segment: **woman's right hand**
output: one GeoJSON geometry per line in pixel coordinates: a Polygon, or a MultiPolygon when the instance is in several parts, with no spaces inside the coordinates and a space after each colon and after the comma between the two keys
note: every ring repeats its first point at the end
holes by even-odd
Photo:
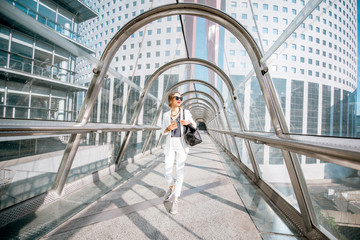
{"type": "Polygon", "coordinates": [[[173,130],[177,128],[177,124],[170,124],[167,128],[168,132],[169,131],[173,130]]]}

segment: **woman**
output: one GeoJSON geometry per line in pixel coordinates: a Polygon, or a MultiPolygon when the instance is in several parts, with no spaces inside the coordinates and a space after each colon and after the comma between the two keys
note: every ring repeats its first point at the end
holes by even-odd
{"type": "Polygon", "coordinates": [[[178,211],[178,199],[181,193],[181,187],[182,189],[184,171],[185,163],[189,149],[187,144],[184,139],[184,127],[181,126],[192,124],[196,129],[196,124],[191,115],[190,111],[180,107],[182,98],[179,92],[173,92],[168,96],[168,100],[171,110],[163,114],[162,131],[166,137],[166,144],[164,149],[165,159],[165,177],[168,183],[169,190],[167,192],[164,197],[164,201],[169,201],[174,194],[174,198],[170,212],[175,215],[178,211]],[[172,174],[175,157],[176,155],[176,178],[174,182],[172,174]]]}

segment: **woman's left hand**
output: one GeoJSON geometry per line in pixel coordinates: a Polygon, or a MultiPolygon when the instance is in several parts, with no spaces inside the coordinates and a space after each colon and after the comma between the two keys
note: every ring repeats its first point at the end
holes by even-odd
{"type": "Polygon", "coordinates": [[[188,125],[191,123],[188,121],[184,120],[180,120],[180,123],[183,125],[188,125]]]}

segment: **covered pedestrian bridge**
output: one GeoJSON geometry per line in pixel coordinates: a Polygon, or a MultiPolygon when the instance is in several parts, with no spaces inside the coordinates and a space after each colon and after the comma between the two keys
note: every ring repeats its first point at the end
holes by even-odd
{"type": "MultiPolygon", "coordinates": [[[[117,32],[108,44],[101,56],[100,62],[93,70],[93,76],[75,123],[71,122],[1,119],[0,138],[7,141],[18,139],[36,139],[44,144],[52,144],[45,139],[61,139],[63,147],[58,150],[21,158],[1,161],[1,168],[14,170],[6,172],[9,180],[13,171],[17,173],[39,164],[44,167],[35,174],[25,176],[7,189],[12,192],[2,193],[2,209],[0,213],[1,235],[9,238],[32,239],[36,238],[63,239],[135,238],[168,239],[200,238],[209,239],[343,239],[346,231],[355,233],[360,227],[359,183],[360,157],[360,140],[355,138],[293,132],[288,124],[290,117],[286,116],[267,63],[270,58],[293,32],[322,1],[309,1],[269,50],[264,52],[246,28],[222,10],[201,4],[181,3],[160,6],[149,10],[131,20],[117,32]],[[104,122],[91,119],[92,114],[102,108],[97,101],[115,90],[107,87],[103,82],[112,77],[109,71],[116,54],[129,39],[154,21],[165,19],[170,16],[179,16],[186,54],[162,65],[142,85],[136,83],[134,75],[120,81],[127,86],[121,94],[126,102],[121,123],[104,122]],[[183,192],[177,216],[168,214],[169,206],[161,201],[166,189],[163,173],[163,160],[162,149],[164,142],[160,129],[163,113],[169,110],[166,97],[173,91],[180,91],[184,99],[182,106],[189,109],[198,124],[207,127],[201,131],[204,142],[191,148],[186,166],[183,192]],[[246,52],[246,56],[252,64],[252,71],[243,73],[244,78],[240,81],[231,77],[230,71],[209,55],[205,58],[199,58],[186,40],[196,36],[185,36],[184,17],[207,20],[211,26],[220,26],[221,31],[231,34],[246,52]],[[170,75],[174,69],[180,69],[183,73],[176,81],[158,82],[161,76],[170,75]],[[260,94],[253,98],[245,93],[249,85],[256,86],[260,94]],[[246,106],[247,103],[264,105],[264,112],[259,112],[246,106]],[[163,93],[153,86],[160,83],[163,93]],[[11,168],[15,163],[22,167],[11,168]],[[88,161],[98,156],[98,161],[88,161]]],[[[205,38],[213,33],[209,30],[205,38]]]]}

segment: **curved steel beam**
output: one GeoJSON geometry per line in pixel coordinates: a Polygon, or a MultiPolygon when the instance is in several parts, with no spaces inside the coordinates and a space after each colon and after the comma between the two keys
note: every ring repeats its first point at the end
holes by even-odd
{"type": "MultiPolygon", "coordinates": [[[[240,154],[237,147],[236,141],[234,136],[230,136],[230,137],[232,141],[233,147],[236,153],[238,159],[241,161],[240,154]]],[[[231,125],[226,111],[224,106],[223,111],[223,112],[227,126],[230,131],[232,131],[231,125]]],[[[205,93],[206,95],[207,96],[215,102],[215,106],[217,107],[217,111],[220,115],[220,112],[217,104],[215,100],[209,95],[205,93]]],[[[185,105],[187,101],[192,100],[198,99],[199,98],[191,98],[189,99],[188,99],[181,104],[183,104],[185,105]]],[[[207,100],[203,99],[199,99],[205,102],[209,105],[212,105],[207,100]]],[[[227,140],[227,137],[226,138],[227,140]]]]}
{"type": "Polygon", "coordinates": [[[181,95],[182,97],[192,94],[200,94],[205,96],[210,99],[215,106],[217,106],[217,109],[221,108],[221,105],[219,108],[219,106],[215,99],[210,95],[209,94],[202,91],[189,91],[187,92],[186,92],[181,95]]]}
{"type": "MultiPolygon", "coordinates": [[[[208,105],[200,102],[201,103],[192,103],[188,104],[188,108],[190,111],[199,110],[203,111],[204,112],[209,116],[209,113],[213,113],[214,116],[217,113],[214,113],[212,109],[210,109],[208,105]]],[[[230,152],[231,152],[231,149],[228,140],[227,136],[224,134],[219,134],[221,142],[221,145],[230,152]]],[[[221,121],[221,117],[219,122],[217,118],[218,117],[215,117],[215,127],[218,129],[224,129],[224,127],[221,121]]]]}
{"type": "MultiPolygon", "coordinates": [[[[220,113],[219,109],[217,105],[215,105],[215,107],[208,101],[206,99],[194,98],[190,98],[188,99],[187,99],[181,103],[182,106],[186,106],[186,104],[190,102],[193,103],[190,101],[198,100],[202,101],[212,108],[215,113],[216,116],[217,112],[219,115],[220,113]],[[215,108],[216,106],[216,110],[215,108]]],[[[194,102],[197,103],[202,103],[200,102],[194,102]]]]}
{"type": "MultiPolygon", "coordinates": [[[[220,101],[224,102],[223,98],[221,94],[214,86],[209,83],[205,81],[196,79],[191,79],[193,80],[186,80],[179,82],[176,84],[166,92],[163,95],[163,97],[153,121],[153,125],[156,125],[160,116],[161,110],[162,112],[162,107],[167,96],[170,92],[176,88],[186,84],[190,84],[194,83],[198,84],[203,85],[209,88],[217,95],[220,100],[220,101]]],[[[150,132],[144,144],[142,151],[143,153],[145,152],[150,141],[150,139],[154,131],[150,131],[150,132]]],[[[169,65],[170,66],[172,65],[170,61],[169,65]]]]}
{"type": "MultiPolygon", "coordinates": [[[[283,134],[289,132],[281,106],[276,94],[275,89],[265,64],[261,63],[262,54],[256,43],[252,37],[243,26],[230,16],[220,10],[209,7],[205,5],[186,3],[179,3],[175,4],[167,5],[152,9],[138,16],[125,25],[112,39],[101,56],[100,63],[94,71],[95,74],[90,85],[77,121],[81,124],[86,124],[90,116],[90,114],[102,85],[103,80],[106,75],[111,62],[121,45],[136,31],[145,25],[161,18],[174,15],[190,15],[205,18],[222,26],[230,32],[241,42],[248,54],[252,63],[267,105],[276,134],[281,137],[287,137],[283,134]]],[[[307,234],[313,229],[312,222],[316,223],[316,217],[301,169],[297,159],[288,152],[283,151],[283,154],[300,208],[307,234]]],[[[65,151],[54,185],[58,192],[61,192],[80,142],[81,135],[72,135],[65,151]]],[[[233,91],[230,92],[231,99],[234,103],[236,97],[233,91]]],[[[240,114],[236,106],[234,106],[237,114],[240,114]]]]}

